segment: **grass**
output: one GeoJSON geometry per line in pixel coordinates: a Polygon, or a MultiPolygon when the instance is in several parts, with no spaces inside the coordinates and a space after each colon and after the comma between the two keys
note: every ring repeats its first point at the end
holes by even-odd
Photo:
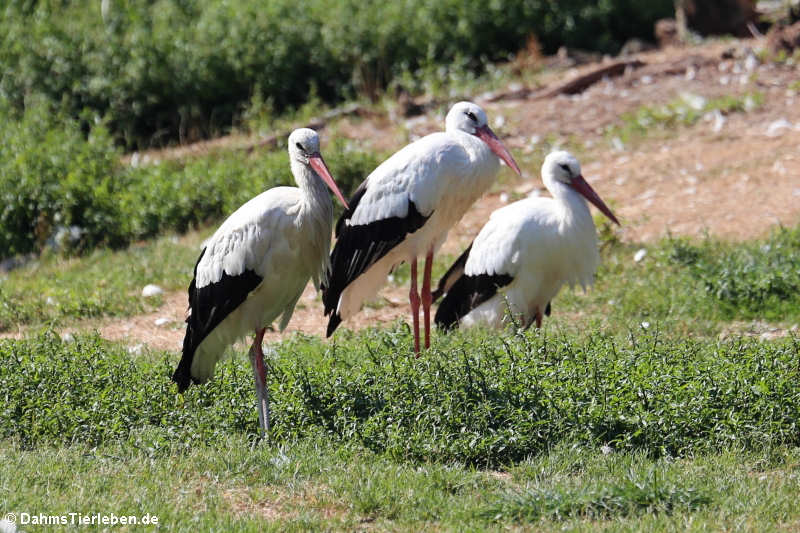
{"type": "Polygon", "coordinates": [[[61,326],[90,318],[110,316],[131,316],[162,305],[161,297],[144,299],[140,292],[146,284],[154,283],[166,290],[184,290],[190,281],[193,267],[198,255],[201,238],[210,232],[206,230],[182,239],[170,236],[134,245],[123,251],[97,250],[83,257],[69,259],[53,254],[44,254],[24,267],[10,271],[4,278],[0,278],[0,331],[7,331],[23,325],[43,326],[57,324],[61,326]]]}
{"type": "Polygon", "coordinates": [[[719,529],[773,530],[798,524],[797,494],[800,489],[798,350],[796,341],[715,343],[641,337],[615,346],[583,336],[552,338],[533,332],[500,336],[481,333],[435,338],[435,349],[416,361],[409,355],[409,333],[401,328],[341,337],[332,346],[298,336],[277,346],[271,364],[271,388],[275,424],[272,443],[258,441],[251,378],[243,354],[222,364],[215,379],[179,398],[167,378],[176,356],[157,352],[135,359],[119,346],[87,335],[65,344],[49,333],[21,341],[0,341],[0,392],[3,424],[0,451],[0,505],[3,511],[55,514],[89,512],[158,516],[163,527],[179,530],[296,531],[326,529],[456,530],[518,526],[540,530],[612,528],[661,531],[719,529]],[[593,421],[615,421],[615,438],[600,431],[593,421]]]}
{"type": "MultiPolygon", "coordinates": [[[[397,460],[457,462],[491,468],[521,460],[561,441],[660,456],[679,456],[728,448],[753,450],[765,445],[800,445],[798,428],[800,343],[795,340],[767,344],[754,341],[720,342],[675,340],[644,334],[625,339],[601,336],[526,334],[499,336],[480,333],[437,337],[433,350],[418,361],[411,356],[407,327],[339,336],[332,346],[301,335],[277,346],[271,363],[274,423],[272,437],[282,443],[320,435],[342,444],[355,443],[397,460]]],[[[32,447],[49,444],[126,442],[144,448],[178,445],[212,444],[230,432],[246,435],[258,432],[253,411],[251,375],[243,356],[223,365],[211,386],[193,388],[178,398],[168,378],[177,358],[165,354],[152,361],[132,360],[123,348],[89,335],[67,343],[48,333],[23,341],[4,341],[0,348],[4,364],[0,374],[0,397],[4,397],[2,437],[16,438],[21,446],[32,447]]]]}
{"type": "MultiPolygon", "coordinates": [[[[644,260],[632,261],[638,246],[621,244],[603,230],[603,261],[595,288],[587,294],[566,290],[554,302],[554,312],[541,331],[467,332],[434,336],[432,350],[414,360],[407,326],[339,332],[330,342],[298,334],[274,346],[269,366],[273,416],[272,441],[259,440],[251,373],[243,352],[221,363],[213,380],[180,396],[169,379],[178,354],[154,351],[132,356],[124,346],[82,333],[69,342],[46,330],[19,340],[0,339],[0,464],[0,512],[59,514],[72,512],[156,515],[162,527],[177,530],[305,531],[310,530],[615,530],[679,531],[724,530],[782,531],[800,525],[800,384],[800,342],[793,336],[770,342],[736,337],[723,341],[716,336],[734,320],[765,318],[787,325],[800,320],[800,228],[777,228],[770,236],[746,244],[670,239],[648,246],[644,260]]],[[[167,237],[119,251],[66,260],[50,255],[11,273],[1,284],[6,324],[46,325],[80,320],[93,301],[98,314],[133,314],[144,305],[138,292],[147,281],[183,291],[204,232],[180,239],[167,237]],[[47,305],[46,296],[65,301],[69,305],[47,305]]],[[[451,258],[442,258],[435,268],[441,272],[451,258]]]]}
{"type": "Polygon", "coordinates": [[[154,458],[143,451],[113,446],[93,448],[78,444],[59,449],[45,448],[32,452],[7,447],[0,450],[2,462],[13,467],[0,471],[1,509],[54,514],[94,510],[98,512],[157,516],[163,528],[180,531],[200,530],[285,531],[373,529],[382,530],[477,530],[519,526],[540,531],[611,529],[615,530],[694,531],[727,529],[773,531],[796,526],[799,517],[795,498],[800,487],[797,449],[770,453],[727,453],[679,461],[610,454],[579,448],[558,448],[512,467],[508,473],[482,472],[458,465],[426,464],[415,465],[401,464],[358,449],[337,448],[324,441],[309,441],[288,446],[250,446],[245,440],[233,436],[220,443],[226,453],[215,447],[199,446],[185,453],[166,453],[154,458]],[[617,494],[601,513],[588,512],[602,499],[591,495],[617,494]],[[552,494],[545,512],[539,513],[531,495],[552,494]],[[581,492],[580,486],[595,487],[581,492]]]}

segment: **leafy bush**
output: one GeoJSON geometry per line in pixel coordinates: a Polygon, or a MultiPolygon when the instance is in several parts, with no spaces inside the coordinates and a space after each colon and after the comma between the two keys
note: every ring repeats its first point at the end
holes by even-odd
{"type": "MultiPolygon", "coordinates": [[[[0,258],[41,250],[48,242],[60,249],[90,249],[100,245],[117,247],[171,230],[184,231],[193,225],[214,221],[229,214],[250,198],[273,186],[293,183],[285,150],[259,152],[254,154],[228,153],[193,159],[187,162],[166,162],[140,167],[120,165],[120,156],[103,122],[93,126],[88,136],[84,135],[78,122],[71,120],[46,102],[31,101],[23,114],[17,114],[6,105],[4,110],[9,119],[0,131],[0,198],[4,199],[0,212],[0,258]]],[[[377,164],[376,156],[352,149],[343,141],[323,148],[333,175],[345,193],[352,191],[377,164]]],[[[0,98],[0,115],[4,109],[0,98]]]]}
{"type": "MultiPolygon", "coordinates": [[[[769,445],[800,445],[799,345],[791,341],[772,344],[743,341],[722,343],[659,339],[648,336],[619,340],[611,338],[549,338],[534,332],[509,337],[483,333],[439,337],[433,349],[417,360],[410,353],[408,331],[396,329],[337,339],[334,347],[303,336],[278,345],[271,361],[272,437],[278,442],[323,435],[335,442],[356,444],[397,458],[490,465],[512,462],[542,453],[562,442],[642,451],[650,455],[684,455],[722,449],[755,450],[769,445]]],[[[26,447],[79,441],[94,444],[131,441],[141,448],[221,442],[232,433],[257,433],[251,372],[243,356],[221,364],[214,379],[204,386],[192,387],[180,398],[169,380],[175,357],[155,364],[132,359],[120,348],[94,337],[80,337],[66,344],[50,333],[26,341],[0,340],[0,418],[0,438],[11,438],[26,447]]]]}
{"type": "Polygon", "coordinates": [[[707,293],[721,304],[728,315],[760,316],[765,318],[782,320],[789,312],[796,312],[800,304],[800,226],[793,229],[780,228],[764,241],[734,246],[727,246],[709,242],[697,246],[682,240],[673,241],[671,256],[673,261],[687,267],[694,277],[700,280],[707,293]]]}
{"type": "Polygon", "coordinates": [[[311,0],[299,6],[294,0],[180,0],[109,0],[104,14],[98,1],[80,0],[72,2],[10,2],[0,13],[0,95],[6,95],[19,110],[28,94],[39,92],[56,102],[64,102],[75,119],[86,109],[109,119],[108,126],[115,138],[130,147],[157,145],[169,140],[201,137],[229,128],[251,97],[259,97],[280,109],[304,103],[312,90],[327,102],[354,95],[355,91],[371,95],[399,74],[432,67],[446,69],[455,65],[475,71],[524,47],[529,36],[536,35],[547,52],[563,45],[612,52],[630,37],[651,37],[655,19],[672,13],[672,1],[662,0],[646,3],[622,0],[552,2],[544,0],[469,0],[378,2],[311,0]]]}
{"type": "Polygon", "coordinates": [[[24,114],[18,117],[1,98],[0,115],[6,118],[0,130],[0,196],[2,203],[0,210],[0,257],[27,252],[41,247],[62,229],[77,225],[85,232],[82,236],[87,245],[94,245],[100,240],[112,244],[119,244],[116,222],[118,217],[112,198],[118,186],[113,176],[118,154],[104,126],[98,125],[87,138],[76,122],[69,119],[45,102],[31,102],[24,114]]]}

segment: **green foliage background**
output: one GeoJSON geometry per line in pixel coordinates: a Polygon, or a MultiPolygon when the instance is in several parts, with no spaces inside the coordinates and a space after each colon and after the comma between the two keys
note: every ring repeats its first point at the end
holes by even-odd
{"type": "Polygon", "coordinates": [[[106,119],[112,137],[130,147],[158,145],[168,141],[206,136],[229,128],[252,98],[260,98],[279,110],[306,102],[312,91],[327,102],[362,94],[372,95],[400,74],[451,68],[479,70],[488,62],[503,59],[523,48],[530,37],[535,35],[547,53],[562,45],[613,53],[630,37],[651,38],[655,19],[672,14],[672,0],[637,2],[630,0],[441,0],[402,0],[397,2],[310,0],[299,3],[293,0],[109,0],[103,1],[11,0],[0,13],[0,93],[18,110],[32,94],[40,93],[50,100],[62,103],[70,116],[77,119],[85,109],[106,119]]]}
{"type": "MultiPolygon", "coordinates": [[[[24,112],[16,111],[0,96],[0,117],[4,117],[0,133],[0,257],[40,251],[48,243],[63,251],[79,251],[101,246],[121,247],[133,241],[170,231],[184,231],[193,225],[216,220],[231,213],[250,198],[273,186],[293,184],[285,151],[257,151],[250,155],[234,152],[137,167],[120,163],[121,151],[116,148],[106,123],[98,122],[85,134],[79,121],[71,119],[65,111],[42,98],[29,100],[24,112]],[[55,236],[72,226],[80,228],[80,235],[53,243],[55,236]]],[[[323,152],[335,178],[345,194],[353,190],[376,165],[378,157],[323,138],[323,152]]]]}

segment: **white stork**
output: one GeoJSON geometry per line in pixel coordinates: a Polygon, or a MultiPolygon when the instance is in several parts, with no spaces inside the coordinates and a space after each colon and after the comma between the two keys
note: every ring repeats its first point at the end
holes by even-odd
{"type": "Polygon", "coordinates": [[[293,131],[288,140],[290,166],[298,187],[274,187],[251,199],[232,214],[206,243],[195,266],[194,277],[189,287],[189,312],[181,360],[172,377],[181,393],[192,383],[203,383],[209,379],[227,347],[250,331],[255,331],[255,338],[249,352],[255,380],[262,437],[269,429],[269,400],[265,385],[266,375],[261,344],[266,327],[280,316],[279,329],[283,331],[310,277],[318,288],[327,271],[332,226],[333,206],[325,186],[330,187],[346,208],[347,204],[335,183],[319,151],[319,135],[311,129],[303,128],[293,131]]]}
{"type": "Polygon", "coordinates": [[[446,293],[435,314],[435,322],[441,329],[479,324],[501,327],[507,307],[516,316],[520,316],[525,328],[534,322],[540,328],[543,315],[550,315],[550,302],[565,283],[586,287],[592,284],[599,259],[595,226],[587,204],[587,199],[617,225],[619,221],[582,176],[578,160],[568,152],[556,151],[547,156],[542,167],[542,179],[553,198],[527,198],[496,210],[471,244],[441,279],[433,296],[435,300],[446,293]]]}
{"type": "Polygon", "coordinates": [[[377,167],[357,189],[350,201],[350,206],[336,224],[337,241],[331,256],[331,274],[323,289],[325,314],[330,316],[327,332],[329,337],[341,321],[357,313],[366,299],[372,297],[385,282],[389,272],[403,261],[409,262],[411,269],[410,301],[413,323],[415,353],[419,354],[419,316],[420,296],[417,290],[417,256],[425,256],[421,301],[424,315],[426,349],[430,344],[430,311],[431,299],[430,282],[433,254],[444,241],[448,231],[466,211],[493,183],[501,159],[520,175],[519,168],[511,155],[488,126],[485,112],[475,103],[459,102],[452,107],[446,117],[446,131],[431,134],[406,146],[377,167]]]}

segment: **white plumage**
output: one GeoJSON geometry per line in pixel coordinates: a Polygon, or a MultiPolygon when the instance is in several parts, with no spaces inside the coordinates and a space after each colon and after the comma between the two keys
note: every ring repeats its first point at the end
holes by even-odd
{"type": "Polygon", "coordinates": [[[386,280],[387,274],[402,261],[410,262],[412,275],[410,297],[415,336],[415,350],[419,352],[418,317],[419,296],[416,285],[417,256],[426,256],[421,302],[425,316],[426,333],[425,346],[429,345],[430,271],[433,254],[445,240],[449,230],[467,210],[493,183],[501,158],[519,174],[516,162],[488,126],[485,112],[474,103],[460,102],[452,107],[446,118],[446,131],[429,135],[403,148],[381,164],[366,179],[350,201],[350,207],[342,216],[337,225],[337,242],[331,257],[332,276],[322,293],[326,313],[331,315],[327,333],[331,335],[340,322],[358,312],[365,301],[374,296],[386,280]]]}
{"type": "Polygon", "coordinates": [[[442,327],[482,325],[500,327],[508,310],[521,318],[525,327],[534,322],[539,326],[550,302],[564,284],[586,287],[592,286],[599,259],[595,226],[585,196],[617,224],[616,218],[583,178],[578,161],[569,153],[561,151],[549,154],[542,167],[542,178],[553,198],[534,197],[525,199],[496,210],[468,249],[441,280],[435,296],[448,292],[437,311],[436,322],[442,327]]]}
{"type": "Polygon", "coordinates": [[[326,185],[347,205],[331,176],[319,152],[319,137],[313,130],[302,128],[290,134],[288,148],[292,173],[299,187],[275,187],[248,201],[230,216],[207,242],[195,267],[194,278],[189,288],[189,313],[182,358],[172,378],[183,392],[191,382],[203,383],[212,376],[217,362],[222,358],[227,346],[254,330],[257,336],[250,351],[256,382],[262,431],[268,430],[264,364],[261,343],[265,328],[280,317],[279,327],[282,331],[289,322],[296,304],[310,278],[318,288],[327,271],[332,225],[332,205],[326,185]]]}

